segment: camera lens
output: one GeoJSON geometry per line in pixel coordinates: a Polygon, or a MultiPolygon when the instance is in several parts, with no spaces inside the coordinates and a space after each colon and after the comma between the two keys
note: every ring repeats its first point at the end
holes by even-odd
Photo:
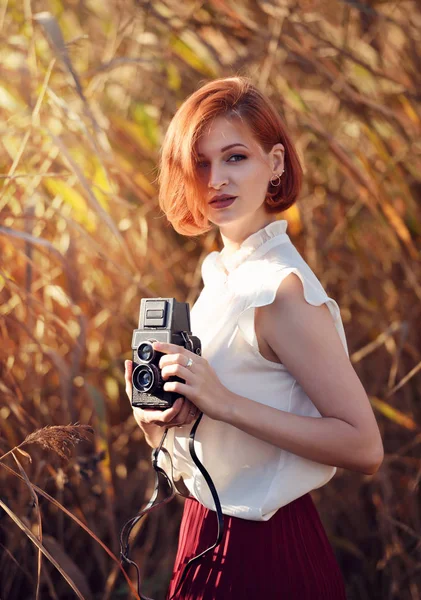
{"type": "Polygon", "coordinates": [[[154,350],[151,343],[149,342],[144,342],[139,345],[139,346],[137,351],[139,359],[143,362],[150,362],[154,355],[154,350]]]}
{"type": "Polygon", "coordinates": [[[132,378],[133,386],[140,392],[144,393],[150,391],[155,384],[156,380],[154,369],[147,365],[137,365],[133,372],[132,378]]]}

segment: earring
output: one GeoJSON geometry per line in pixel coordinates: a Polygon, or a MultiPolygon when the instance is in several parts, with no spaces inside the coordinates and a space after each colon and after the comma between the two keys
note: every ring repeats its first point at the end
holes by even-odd
{"type": "Polygon", "coordinates": [[[281,176],[284,172],[284,170],[283,170],[281,175],[277,174],[270,179],[270,182],[272,186],[276,187],[280,185],[281,181],[281,176]],[[278,179],[277,181],[273,181],[274,177],[277,177],[278,179]]]}

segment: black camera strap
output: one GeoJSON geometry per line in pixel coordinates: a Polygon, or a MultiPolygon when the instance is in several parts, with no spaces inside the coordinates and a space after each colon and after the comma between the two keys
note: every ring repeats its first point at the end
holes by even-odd
{"type": "MultiPolygon", "coordinates": [[[[120,538],[120,548],[121,564],[129,564],[135,566],[137,573],[137,580],[138,594],[141,600],[154,600],[141,594],[140,589],[141,585],[139,568],[137,564],[129,558],[129,546],[130,534],[133,528],[146,514],[173,499],[176,493],[173,474],[173,466],[171,457],[167,450],[163,445],[168,432],[168,427],[164,433],[158,447],[152,451],[152,463],[155,473],[155,488],[153,494],[146,507],[124,525],[121,531],[120,538]],[[159,475],[162,474],[170,490],[170,495],[159,502],[155,503],[158,496],[160,483],[159,475]],[[171,479],[162,468],[158,466],[158,460],[159,452],[162,452],[168,456],[171,466],[171,479]]],[[[185,566],[178,584],[173,595],[167,600],[172,600],[178,592],[184,580],[187,573],[191,566],[220,544],[222,540],[224,528],[223,515],[218,495],[216,489],[208,472],[198,458],[194,446],[194,439],[197,428],[204,413],[200,413],[190,432],[189,441],[189,448],[190,454],[194,462],[202,474],[209,488],[213,498],[217,515],[218,529],[216,542],[211,546],[196,556],[189,560],[185,566]]]]}

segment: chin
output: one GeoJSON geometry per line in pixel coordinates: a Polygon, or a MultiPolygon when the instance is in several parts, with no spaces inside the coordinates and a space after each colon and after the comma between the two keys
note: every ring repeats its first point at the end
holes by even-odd
{"type": "Polygon", "coordinates": [[[227,214],[222,214],[223,211],[221,211],[221,214],[216,217],[214,215],[212,218],[208,217],[208,220],[212,223],[217,226],[232,222],[238,221],[238,216],[231,215],[227,214]]]}

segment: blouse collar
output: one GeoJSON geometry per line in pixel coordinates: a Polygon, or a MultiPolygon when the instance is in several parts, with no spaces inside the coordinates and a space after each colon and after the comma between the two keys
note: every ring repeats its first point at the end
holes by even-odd
{"type": "MultiPolygon", "coordinates": [[[[224,256],[223,251],[215,253],[215,265],[220,269],[225,271],[229,274],[253,254],[264,246],[270,239],[280,236],[290,239],[286,232],[288,224],[287,220],[276,220],[247,237],[240,245],[238,249],[228,256],[224,256]]],[[[281,239],[278,241],[287,241],[281,239]]]]}

